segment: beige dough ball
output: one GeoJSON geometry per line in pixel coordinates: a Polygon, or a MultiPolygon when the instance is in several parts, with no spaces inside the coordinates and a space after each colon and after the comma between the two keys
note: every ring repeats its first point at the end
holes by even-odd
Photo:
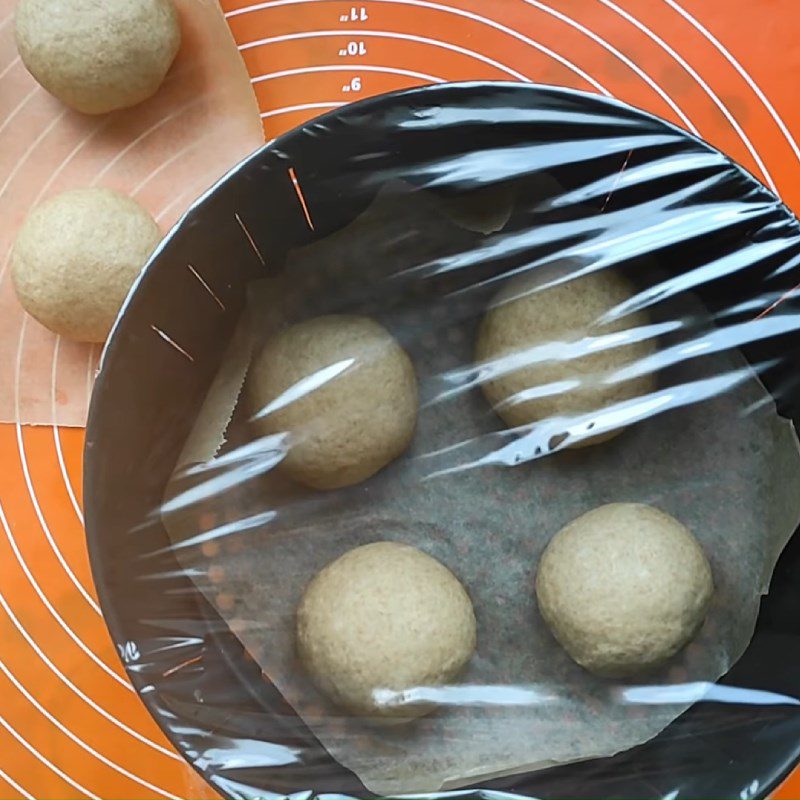
{"type": "MultiPolygon", "coordinates": [[[[539,271],[509,282],[493,301],[479,331],[475,360],[495,373],[483,382],[484,394],[499,416],[512,428],[559,417],[582,416],[652,392],[656,385],[655,375],[651,373],[618,382],[609,380],[615,372],[651,355],[656,350],[652,339],[629,344],[611,343],[603,349],[591,348],[593,338],[616,333],[631,332],[651,323],[645,312],[629,314],[607,323],[598,323],[602,317],[636,294],[632,285],[619,272],[607,270],[538,291],[537,287],[547,283],[539,271]]],[[[625,427],[621,425],[598,435],[575,442],[573,446],[597,444],[617,436],[625,427]]],[[[586,422],[585,432],[596,426],[590,417],[586,422]]],[[[554,431],[552,438],[562,436],[566,431],[554,431]]]]}
{"type": "Polygon", "coordinates": [[[413,689],[445,685],[457,677],[472,657],[476,644],[476,622],[470,598],[457,578],[438,561],[413,547],[391,542],[379,542],[354,549],[325,567],[308,585],[297,612],[297,651],[317,686],[332,701],[356,715],[409,720],[429,712],[432,704],[410,694],[396,695],[413,689]]]}
{"type": "Polygon", "coordinates": [[[152,96],[161,85],[179,49],[181,37],[177,13],[171,0],[19,0],[15,20],[17,46],[23,62],[35,79],[49,92],[74,109],[89,114],[100,114],[135,105],[152,96]]]}
{"type": "Polygon", "coordinates": [[[248,384],[255,426],[264,435],[289,432],[289,452],[280,466],[295,480],[313,488],[327,490],[356,484],[368,479],[403,453],[411,442],[415,429],[419,403],[417,383],[413,365],[405,352],[384,328],[367,317],[333,315],[314,319],[294,325],[268,341],[251,368],[248,384]]]}
{"type": "Polygon", "coordinates": [[[33,210],[25,221],[18,235],[12,254],[12,278],[20,303],[34,317],[53,332],[78,341],[103,342],[108,335],[127,293],[161,239],[160,231],[151,216],[131,198],[111,190],[91,188],[68,191],[47,201],[33,210]]]}
{"type": "Polygon", "coordinates": [[[624,677],[644,672],[663,664],[690,641],[702,626],[713,591],[711,568],[699,544],[690,531],[672,517],[652,507],[638,504],[612,504],[595,509],[567,525],[552,539],[541,559],[535,585],[540,612],[557,640],[578,664],[599,676],[624,677]]]}

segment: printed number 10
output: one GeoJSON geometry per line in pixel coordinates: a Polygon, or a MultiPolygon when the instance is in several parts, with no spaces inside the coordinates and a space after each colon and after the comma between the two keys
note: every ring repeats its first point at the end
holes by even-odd
{"type": "Polygon", "coordinates": [[[348,43],[346,50],[347,55],[354,56],[363,56],[367,54],[366,44],[362,41],[352,41],[348,43]]]}

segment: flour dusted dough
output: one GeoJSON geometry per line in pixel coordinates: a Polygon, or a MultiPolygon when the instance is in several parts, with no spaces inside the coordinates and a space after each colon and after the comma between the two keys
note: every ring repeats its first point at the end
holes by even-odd
{"type": "MultiPolygon", "coordinates": [[[[616,339],[597,349],[597,337],[623,333],[629,337],[651,321],[645,312],[630,313],[601,324],[600,319],[636,294],[627,279],[614,270],[605,270],[543,289],[555,274],[543,275],[539,270],[509,282],[493,301],[479,332],[475,359],[493,374],[483,382],[484,393],[495,410],[509,426],[516,427],[560,417],[589,416],[584,425],[584,432],[595,426],[591,415],[611,406],[652,392],[657,384],[653,372],[620,381],[611,379],[616,372],[652,354],[655,348],[652,339],[629,343],[616,339]]],[[[602,433],[570,443],[579,446],[607,441],[622,432],[624,424],[602,433]]],[[[556,436],[567,431],[555,431],[556,436]]]]}
{"type": "Polygon", "coordinates": [[[171,0],[19,0],[16,13],[16,40],[21,59],[34,78],[49,92],[74,109],[89,114],[100,114],[135,105],[152,96],[161,85],[179,49],[181,37],[177,13],[171,0]]]}
{"type": "Polygon", "coordinates": [[[611,504],[595,509],[567,525],[552,539],[541,559],[536,580],[536,591],[540,612],[556,638],[575,661],[588,670],[601,676],[624,677],[647,671],[672,657],[698,633],[703,621],[714,589],[710,565],[693,534],[674,518],[654,508],[639,504],[611,504]]]}
{"type": "Polygon", "coordinates": [[[12,276],[17,295],[25,310],[53,332],[78,341],[104,342],[129,290],[162,237],[153,218],[131,198],[109,189],[90,188],[67,191],[43,203],[31,212],[19,232],[12,254],[12,276]]]}
{"type": "Polygon", "coordinates": [[[414,434],[419,404],[417,382],[413,366],[407,354],[381,325],[367,317],[332,315],[317,318],[292,326],[268,341],[252,366],[248,386],[255,426],[263,435],[289,433],[289,450],[281,466],[294,480],[316,489],[334,489],[359,483],[369,478],[405,451],[414,434]]]}
{"type": "Polygon", "coordinates": [[[297,611],[297,643],[299,655],[319,689],[338,705],[357,715],[409,720],[429,712],[432,707],[408,690],[441,686],[455,679],[473,655],[476,643],[476,622],[470,598],[457,578],[438,561],[413,547],[392,542],[379,542],[353,549],[324,568],[309,584],[297,611]]]}

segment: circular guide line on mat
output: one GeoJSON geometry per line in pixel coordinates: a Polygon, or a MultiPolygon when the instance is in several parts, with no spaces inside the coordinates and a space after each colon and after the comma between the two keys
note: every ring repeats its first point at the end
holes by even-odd
{"type": "Polygon", "coordinates": [[[15,380],[15,403],[17,420],[15,424],[16,430],[17,445],[22,467],[24,481],[37,518],[47,541],[61,566],[69,579],[87,603],[102,618],[102,613],[98,603],[78,579],[53,538],[52,533],[41,508],[37,494],[33,486],[22,431],[22,425],[19,421],[20,401],[20,378],[23,346],[28,319],[27,315],[23,317],[20,329],[17,353],[15,380]]]}
{"type": "Polygon", "coordinates": [[[54,675],[90,707],[111,723],[141,743],[156,750],[163,755],[173,760],[183,761],[183,759],[171,750],[154,742],[131,728],[97,704],[87,695],[78,688],[47,656],[20,622],[0,591],[0,605],[6,613],[12,624],[39,658],[54,675]]]}
{"type": "Polygon", "coordinates": [[[35,699],[6,666],[0,659],[0,670],[23,697],[53,725],[64,734],[67,738],[105,766],[113,770],[133,782],[146,789],[171,800],[181,800],[181,798],[133,774],[92,747],[57,719],[40,703],[35,699]]]}
{"type": "Polygon", "coordinates": [[[11,61],[0,73],[0,81],[20,62],[20,59],[21,58],[17,57],[11,61]]]}
{"type": "Polygon", "coordinates": [[[434,83],[445,83],[445,79],[425,73],[390,67],[385,67],[369,65],[326,65],[314,67],[300,68],[279,71],[258,76],[251,78],[251,84],[256,84],[279,78],[316,73],[350,71],[355,69],[361,71],[399,75],[416,78],[434,83]]]}
{"type": "MultiPolygon", "coordinates": [[[[67,112],[63,112],[50,123],[29,146],[25,153],[20,160],[11,171],[2,186],[0,186],[0,200],[5,193],[22,168],[37,148],[44,140],[57,126],[59,122],[65,118],[67,112]]],[[[0,270],[0,280],[1,282],[10,261],[11,253],[10,250],[5,259],[3,266],[0,270]]]]}
{"type": "Polygon", "coordinates": [[[0,778],[4,781],[15,791],[27,800],[36,800],[35,797],[28,792],[19,784],[10,777],[7,773],[0,769],[0,778]]]}
{"type": "Polygon", "coordinates": [[[800,148],[788,128],[786,124],[764,92],[747,71],[726,47],[704,26],[697,19],[684,9],[674,0],[663,0],[693,26],[728,61],[749,86],[777,125],[800,163],[800,148]]]}
{"type": "MultiPolygon", "coordinates": [[[[15,118],[23,109],[32,97],[39,91],[39,87],[36,86],[28,92],[28,93],[9,114],[0,126],[0,134],[12,123],[15,118]]],[[[5,70],[3,74],[5,75],[5,70]]]]}
{"type": "Polygon", "coordinates": [[[57,336],[55,341],[51,372],[51,412],[53,419],[53,440],[60,472],[72,509],[82,527],[84,523],[84,517],[76,496],[65,462],[59,432],[57,413],[56,391],[57,381],[58,359],[61,341],[61,336],[57,336]]]}
{"type": "Polygon", "coordinates": [[[93,652],[71,628],[56,610],[48,599],[39,585],[22,555],[8,523],[2,504],[0,502],[0,521],[13,552],[16,560],[35,592],[57,623],[83,652],[99,667],[118,683],[133,693],[133,688],[124,677],[118,674],[93,652]]]}
{"type": "Polygon", "coordinates": [[[343,102],[318,102],[314,103],[308,103],[282,107],[266,112],[262,112],[260,115],[262,119],[270,118],[288,113],[292,113],[300,111],[313,110],[324,110],[338,108],[347,104],[343,102]]]}
{"type": "Polygon", "coordinates": [[[189,109],[202,103],[202,99],[194,99],[180,106],[174,111],[161,119],[140,134],[117,153],[100,171],[91,182],[92,187],[96,185],[119,163],[139,145],[161,128],[178,118],[189,109]]]}
{"type": "Polygon", "coordinates": [[[537,0],[522,0],[527,4],[558,19],[578,31],[582,33],[601,46],[628,67],[659,95],[676,114],[692,133],[699,135],[699,131],[678,105],[662,87],[647,73],[632,60],[605,39],[573,18],[555,10],[537,0]]]}
{"type": "Polygon", "coordinates": [[[17,742],[41,763],[74,789],[94,800],[101,800],[101,798],[91,792],[85,787],[73,779],[47,758],[37,749],[32,745],[12,726],[0,714],[0,726],[6,730],[17,742]]]}
{"type": "Polygon", "coordinates": [[[695,69],[667,43],[647,26],[631,14],[618,6],[610,0],[598,0],[605,6],[629,22],[657,44],[677,62],[699,85],[729,122],[737,133],[757,165],[767,183],[773,191],[778,191],[769,171],[760,156],[741,126],[727,107],[695,69]]]}
{"type": "Polygon", "coordinates": [[[185,146],[171,157],[155,168],[132,189],[129,193],[131,197],[136,197],[152,180],[165,171],[171,166],[181,160],[184,156],[200,147],[203,143],[202,139],[193,142],[185,146]]]}
{"type": "Polygon", "coordinates": [[[99,667],[118,683],[133,693],[133,687],[121,676],[115,672],[104,662],[83,642],[58,613],[43,592],[22,556],[12,533],[1,502],[0,503],[0,521],[15,557],[22,570],[35,592],[57,623],[83,652],[99,667]]]}

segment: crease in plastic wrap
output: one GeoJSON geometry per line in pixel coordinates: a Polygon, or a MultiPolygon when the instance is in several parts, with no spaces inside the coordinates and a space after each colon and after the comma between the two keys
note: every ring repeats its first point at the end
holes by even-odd
{"type": "MultiPolygon", "coordinates": [[[[560,100],[543,93],[541,105],[525,110],[432,105],[387,113],[402,148],[406,136],[426,143],[415,157],[400,151],[396,170],[390,153],[352,147],[327,194],[308,213],[337,220],[276,264],[269,257],[269,276],[250,285],[246,310],[181,456],[160,512],[172,541],[171,552],[272,683],[333,758],[379,795],[440,791],[559,764],[613,755],[652,739],[695,702],[707,697],[749,644],[778,557],[800,520],[800,452],[793,425],[780,415],[761,378],[781,366],[780,338],[798,326],[790,290],[800,262],[800,227],[779,201],[723,156],[677,129],[606,103],[588,111],[574,94],[560,100]],[[295,612],[307,584],[324,566],[358,545],[385,539],[408,543],[441,560],[467,588],[477,616],[477,649],[464,674],[448,687],[418,687],[437,710],[405,726],[387,726],[348,716],[317,692],[295,653],[295,612]],[[705,623],[696,638],[661,669],[624,682],[598,678],[576,665],[550,634],[535,604],[534,581],[541,552],[562,526],[595,507],[614,502],[643,502],[672,514],[697,536],[711,564],[716,589],[705,623]],[[410,449],[367,482],[325,493],[303,488],[281,472],[287,437],[261,437],[253,430],[246,375],[251,358],[271,335],[291,324],[331,313],[372,316],[391,332],[411,357],[419,382],[420,414],[410,449]],[[650,342],[652,352],[624,370],[658,376],[653,391],[611,408],[509,428],[493,411],[480,388],[498,365],[475,363],[478,326],[500,290],[524,275],[529,291],[562,290],[606,269],[626,275],[636,292],[597,321],[594,337],[549,343],[526,358],[562,362],[593,347],[625,347],[631,335],[650,342]],[[336,219],[337,191],[348,188],[365,199],[352,219],[336,219]],[[574,444],[621,425],[627,429],[611,441],[580,449],[574,444]],[[622,334],[603,334],[603,324],[629,318],[648,322],[622,334]],[[752,274],[759,291],[735,289],[752,274]]],[[[238,752],[222,767],[229,778],[258,766],[304,760],[301,751],[262,755],[258,747],[249,755],[238,752]]],[[[323,121],[307,129],[323,149],[328,129],[323,121]]],[[[303,187],[314,186],[312,167],[302,177],[303,187]]]]}

